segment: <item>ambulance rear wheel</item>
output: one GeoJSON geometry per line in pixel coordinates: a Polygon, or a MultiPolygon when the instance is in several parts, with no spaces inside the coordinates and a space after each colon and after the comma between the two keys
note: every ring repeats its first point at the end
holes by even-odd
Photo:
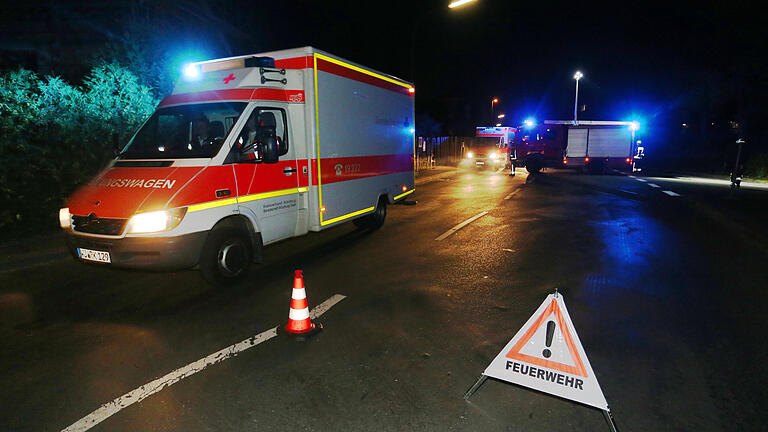
{"type": "Polygon", "coordinates": [[[202,252],[199,266],[203,277],[212,284],[219,286],[224,286],[236,284],[246,276],[252,259],[252,251],[248,233],[232,228],[213,229],[209,235],[202,252]]]}
{"type": "Polygon", "coordinates": [[[353,220],[355,226],[361,229],[367,229],[374,230],[379,228],[383,225],[386,218],[387,210],[387,198],[382,196],[379,200],[375,209],[374,212],[366,216],[353,220]]]}

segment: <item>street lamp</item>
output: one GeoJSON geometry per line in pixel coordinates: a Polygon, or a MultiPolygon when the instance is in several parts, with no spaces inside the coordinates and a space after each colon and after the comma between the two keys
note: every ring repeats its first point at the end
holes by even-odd
{"type": "Polygon", "coordinates": [[[505,118],[505,114],[500,114],[496,117],[500,119],[505,118]]]}
{"type": "Polygon", "coordinates": [[[454,0],[447,6],[452,9],[458,7],[459,7],[472,2],[476,0],[454,0]]]}
{"type": "Polygon", "coordinates": [[[491,101],[491,107],[492,121],[493,123],[493,118],[495,115],[494,105],[498,103],[499,101],[499,99],[497,98],[493,98],[491,101]]]}
{"type": "Polygon", "coordinates": [[[575,94],[574,115],[574,125],[578,125],[577,115],[578,103],[578,87],[579,81],[583,76],[583,74],[579,71],[577,71],[574,76],[575,81],[576,79],[575,94]]]}

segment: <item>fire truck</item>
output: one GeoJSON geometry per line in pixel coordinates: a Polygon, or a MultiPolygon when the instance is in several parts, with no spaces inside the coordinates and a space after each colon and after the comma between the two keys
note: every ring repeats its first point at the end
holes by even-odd
{"type": "Polygon", "coordinates": [[[638,146],[635,136],[640,124],[633,121],[579,121],[577,125],[567,121],[546,121],[547,125],[561,125],[567,129],[567,143],[563,160],[563,164],[568,167],[577,168],[595,173],[602,172],[606,169],[613,169],[621,171],[635,171],[635,165],[644,155],[643,148],[638,146]]]}
{"type": "Polygon", "coordinates": [[[638,122],[608,121],[580,121],[575,125],[573,121],[553,120],[546,120],[542,125],[528,121],[520,128],[510,148],[510,159],[513,166],[526,167],[527,171],[535,173],[546,167],[571,167],[584,169],[594,172],[609,168],[623,170],[632,170],[638,158],[642,158],[642,147],[638,148],[635,139],[635,133],[639,127],[638,122]]]}
{"type": "Polygon", "coordinates": [[[509,166],[509,160],[510,143],[514,140],[517,129],[512,127],[476,127],[476,137],[471,140],[465,152],[465,156],[475,167],[484,168],[503,168],[509,166]]]}
{"type": "Polygon", "coordinates": [[[199,268],[205,278],[216,285],[241,281],[252,262],[262,262],[264,247],[281,240],[323,230],[351,220],[360,228],[375,229],[384,224],[387,206],[399,202],[414,192],[414,88],[411,83],[311,47],[306,47],[188,64],[181,79],[117,157],[91,181],[74,193],[59,214],[69,251],[77,261],[108,266],[160,270],[199,268]]]}

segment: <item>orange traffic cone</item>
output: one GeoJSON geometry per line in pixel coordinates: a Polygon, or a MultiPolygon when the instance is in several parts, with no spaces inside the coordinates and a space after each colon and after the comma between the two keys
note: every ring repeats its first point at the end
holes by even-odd
{"type": "Polygon", "coordinates": [[[289,321],[285,328],[287,332],[304,335],[308,333],[317,331],[321,329],[321,325],[316,326],[310,319],[307,299],[302,274],[302,270],[295,270],[294,286],[292,292],[291,304],[289,314],[289,321]]]}

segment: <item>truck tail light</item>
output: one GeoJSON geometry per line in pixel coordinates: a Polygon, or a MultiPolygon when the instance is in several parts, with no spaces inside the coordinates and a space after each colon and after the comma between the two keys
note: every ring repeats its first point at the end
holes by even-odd
{"type": "Polygon", "coordinates": [[[626,162],[629,163],[631,163],[631,158],[626,158],[626,162]]]}
{"type": "Polygon", "coordinates": [[[323,213],[326,211],[326,207],[325,206],[321,206],[320,208],[320,212],[323,213]]]}
{"type": "Polygon", "coordinates": [[[563,164],[566,165],[567,165],[567,159],[563,159],[563,164]]]}
{"type": "Polygon", "coordinates": [[[590,159],[589,157],[585,157],[585,163],[587,163],[591,160],[590,159]]]}
{"type": "Polygon", "coordinates": [[[407,191],[407,186],[403,185],[405,186],[402,186],[402,190],[403,192],[407,191]]]}

